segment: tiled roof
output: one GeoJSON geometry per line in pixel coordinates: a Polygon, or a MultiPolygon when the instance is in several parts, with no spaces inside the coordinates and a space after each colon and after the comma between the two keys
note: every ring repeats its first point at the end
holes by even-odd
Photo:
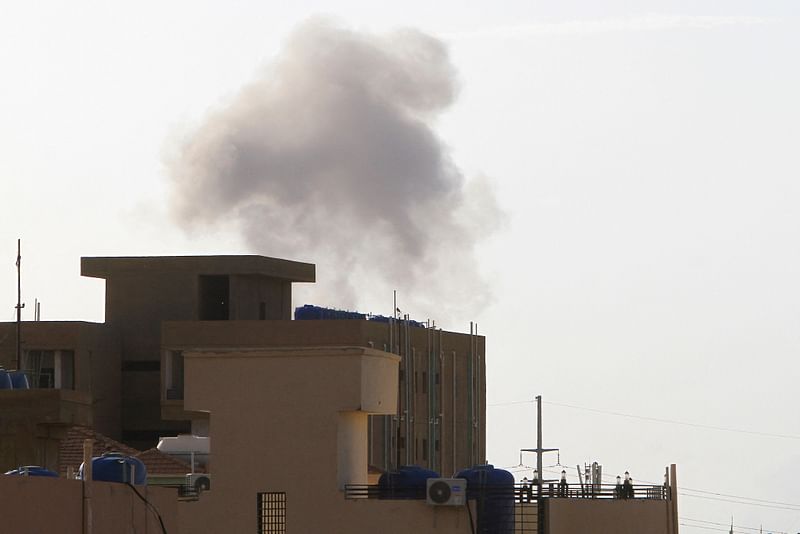
{"type": "MultiPolygon", "coordinates": [[[[75,426],[68,430],[66,437],[61,440],[59,447],[59,471],[62,476],[66,476],[67,468],[71,465],[76,475],[83,460],[83,444],[85,439],[92,439],[94,443],[93,448],[93,456],[98,456],[108,452],[119,452],[128,456],[135,456],[144,463],[149,475],[185,475],[191,471],[190,466],[183,461],[161,452],[155,448],[142,452],[94,431],[89,427],[75,426]]],[[[205,472],[201,469],[196,469],[197,472],[205,472]]]]}
{"type": "Polygon", "coordinates": [[[68,466],[72,466],[76,474],[83,460],[83,444],[85,439],[93,439],[93,456],[99,456],[107,452],[119,452],[133,457],[141,452],[139,451],[98,433],[87,427],[75,426],[68,430],[66,437],[62,439],[59,445],[59,473],[63,476],[65,476],[68,466]]]}
{"type": "MultiPolygon", "coordinates": [[[[156,448],[152,448],[138,454],[137,458],[143,462],[146,466],[148,475],[185,475],[191,472],[190,465],[174,457],[161,452],[156,448]]],[[[206,472],[201,468],[196,468],[195,472],[206,472]]]]}

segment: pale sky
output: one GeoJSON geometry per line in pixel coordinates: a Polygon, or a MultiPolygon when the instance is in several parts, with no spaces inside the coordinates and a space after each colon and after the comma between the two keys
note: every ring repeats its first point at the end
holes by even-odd
{"type": "MultiPolygon", "coordinates": [[[[332,15],[346,28],[378,34],[406,26],[422,30],[447,44],[461,87],[457,98],[434,125],[468,182],[486,176],[506,216],[503,226],[479,246],[476,263],[491,288],[492,305],[441,316],[424,300],[399,289],[401,307],[419,319],[434,318],[449,329],[468,331],[471,319],[487,337],[489,461],[504,468],[519,463],[518,449],[535,446],[534,406],[524,402],[539,394],[552,403],[766,434],[756,435],[622,417],[545,404],[545,446],[558,447],[572,477],[577,463],[599,461],[610,478],[629,469],[635,481],[660,482],[665,465],[677,462],[680,486],[712,493],[685,492],[679,504],[685,532],[703,532],[729,522],[771,531],[800,532],[800,491],[796,482],[800,428],[796,407],[800,344],[800,125],[800,4],[793,2],[698,1],[398,2],[297,2],[278,7],[259,2],[5,2],[0,5],[0,188],[4,201],[0,230],[6,261],[0,261],[0,320],[14,319],[16,238],[23,240],[25,318],[32,318],[33,299],[41,299],[43,320],[103,320],[103,283],[78,277],[80,255],[271,253],[249,247],[233,223],[184,231],[170,215],[170,182],[164,162],[179,139],[228,101],[275,57],[294,28],[313,15],[332,15]]],[[[355,303],[363,311],[391,314],[391,294],[363,293],[355,303]]],[[[296,292],[298,306],[330,291],[328,287],[307,287],[296,292]]],[[[312,251],[297,260],[318,262],[312,251]]]]}

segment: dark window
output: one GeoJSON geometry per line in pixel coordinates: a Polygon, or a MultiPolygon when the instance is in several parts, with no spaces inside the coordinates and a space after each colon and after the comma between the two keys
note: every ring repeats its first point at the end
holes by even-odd
{"type": "Polygon", "coordinates": [[[61,389],[74,389],[74,351],[70,350],[62,350],[60,353],[60,373],[61,377],[60,384],[61,389]]]}
{"type": "Polygon", "coordinates": [[[264,302],[260,302],[259,307],[259,320],[265,320],[266,318],[266,303],[264,302]]]}
{"type": "Polygon", "coordinates": [[[40,388],[49,389],[55,387],[55,352],[51,350],[30,350],[26,351],[25,358],[23,365],[30,378],[30,383],[32,388],[40,388]]]}
{"type": "Polygon", "coordinates": [[[405,449],[405,438],[402,436],[398,436],[398,448],[401,449],[405,449]]]}
{"type": "Polygon", "coordinates": [[[403,369],[400,369],[399,372],[399,380],[402,381],[404,380],[404,376],[405,374],[403,369]]]}
{"type": "Polygon", "coordinates": [[[257,506],[258,534],[286,534],[286,492],[263,492],[257,494],[257,506]]]}
{"type": "Polygon", "coordinates": [[[437,439],[435,441],[435,451],[438,452],[440,451],[440,441],[441,440],[437,439]]]}
{"type": "Polygon", "coordinates": [[[199,320],[229,320],[229,277],[224,275],[201,275],[199,278],[199,320]]]}
{"type": "Polygon", "coordinates": [[[170,381],[167,388],[166,395],[167,400],[179,400],[183,399],[184,387],[184,360],[182,351],[170,351],[169,356],[169,361],[170,381]]]}
{"type": "Polygon", "coordinates": [[[122,363],[122,372],[156,372],[160,371],[160,361],[156,360],[151,361],[126,361],[122,363]]]}
{"type": "Polygon", "coordinates": [[[54,388],[67,389],[75,389],[75,356],[73,350],[26,350],[23,356],[22,366],[28,375],[30,384],[32,388],[50,389],[54,388]]]}
{"type": "Polygon", "coordinates": [[[435,373],[435,384],[438,385],[440,384],[440,375],[437,371],[437,373],[435,373]]]}
{"type": "Polygon", "coordinates": [[[422,443],[422,456],[423,460],[427,460],[428,458],[428,448],[427,450],[428,443],[427,439],[423,438],[422,443]]]}

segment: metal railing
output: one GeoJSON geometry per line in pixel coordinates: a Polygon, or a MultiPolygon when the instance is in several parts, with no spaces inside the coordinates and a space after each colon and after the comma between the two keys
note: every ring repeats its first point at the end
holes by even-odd
{"type": "MultiPolygon", "coordinates": [[[[541,498],[636,499],[646,499],[667,500],[669,491],[667,486],[598,484],[571,484],[549,483],[542,486],[541,498]]],[[[382,487],[378,485],[356,484],[347,484],[344,490],[344,499],[375,499],[426,500],[426,487],[382,487]]],[[[467,488],[467,499],[513,497],[514,502],[524,504],[537,502],[538,498],[537,486],[528,484],[516,484],[512,487],[507,486],[497,487],[488,485],[478,489],[467,488]]]]}

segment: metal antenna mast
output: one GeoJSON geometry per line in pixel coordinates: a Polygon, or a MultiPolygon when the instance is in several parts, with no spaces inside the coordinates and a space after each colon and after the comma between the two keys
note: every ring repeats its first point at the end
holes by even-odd
{"type": "Polygon", "coordinates": [[[16,260],[17,274],[17,282],[18,298],[16,306],[16,366],[18,370],[21,369],[21,311],[24,306],[21,301],[21,239],[18,239],[18,251],[16,260]]]}

